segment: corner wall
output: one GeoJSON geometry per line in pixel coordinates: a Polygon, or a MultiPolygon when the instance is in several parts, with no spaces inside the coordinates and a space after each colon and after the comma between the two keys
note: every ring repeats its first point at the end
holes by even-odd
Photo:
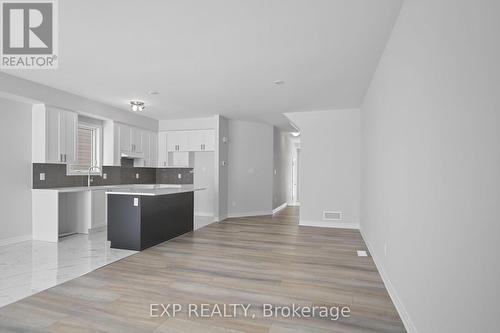
{"type": "Polygon", "coordinates": [[[299,171],[300,185],[299,189],[300,205],[300,224],[305,225],[331,227],[359,228],[360,196],[360,113],[358,109],[337,110],[290,113],[285,114],[300,128],[301,133],[300,140],[301,148],[300,152],[299,171]],[[323,212],[325,211],[343,212],[343,219],[339,221],[323,221],[323,212]]]}
{"type": "Polygon", "coordinates": [[[0,141],[2,144],[2,163],[0,163],[0,173],[2,181],[0,187],[0,210],[2,215],[1,219],[0,238],[0,245],[31,239],[31,117],[31,104],[27,104],[0,99],[0,141]]]}
{"type": "Polygon", "coordinates": [[[409,332],[495,332],[500,326],[498,311],[500,268],[498,254],[500,250],[500,224],[499,220],[500,194],[500,19],[500,1],[406,0],[403,5],[400,15],[362,106],[362,211],[361,230],[374,258],[409,332]]]}
{"type": "Polygon", "coordinates": [[[266,124],[253,122],[234,120],[229,120],[229,127],[228,188],[228,213],[230,217],[272,214],[273,205],[273,126],[266,124]]]}

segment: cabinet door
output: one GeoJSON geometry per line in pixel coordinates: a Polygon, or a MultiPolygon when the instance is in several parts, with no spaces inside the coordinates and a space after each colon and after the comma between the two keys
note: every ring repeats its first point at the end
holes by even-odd
{"type": "Polygon", "coordinates": [[[202,133],[202,145],[203,143],[202,150],[205,151],[214,151],[215,149],[215,134],[214,130],[203,130],[202,133]]]}
{"type": "Polygon", "coordinates": [[[169,132],[159,132],[158,137],[158,167],[167,166],[168,157],[167,148],[167,133],[169,132]]]}
{"type": "Polygon", "coordinates": [[[61,111],[62,124],[64,124],[63,129],[61,129],[61,133],[64,133],[61,138],[62,141],[61,144],[64,148],[63,152],[64,156],[64,162],[68,164],[73,164],[77,163],[77,146],[78,124],[78,116],[75,112],[61,111]]]}
{"type": "Polygon", "coordinates": [[[157,159],[158,153],[158,135],[155,133],[150,133],[149,140],[149,153],[150,167],[157,167],[158,165],[158,157],[157,159]]]}
{"type": "Polygon", "coordinates": [[[60,111],[56,109],[48,108],[47,107],[45,116],[46,136],[46,163],[61,163],[63,162],[61,142],[60,137],[61,136],[60,111]]]}
{"type": "Polygon", "coordinates": [[[131,131],[131,135],[132,151],[136,153],[142,153],[143,151],[143,131],[140,129],[136,128],[132,128],[131,131]]]}
{"type": "Polygon", "coordinates": [[[120,151],[125,152],[130,152],[131,150],[131,132],[130,127],[126,126],[127,125],[120,124],[119,126],[120,146],[120,151]]]}
{"type": "Polygon", "coordinates": [[[143,142],[142,147],[143,153],[144,165],[145,167],[149,167],[150,165],[150,135],[152,135],[148,132],[144,131],[142,134],[142,140],[143,142]]]}
{"type": "Polygon", "coordinates": [[[189,151],[202,151],[203,149],[203,132],[199,130],[195,130],[197,131],[191,131],[187,132],[189,151]]]}
{"type": "Polygon", "coordinates": [[[188,139],[187,132],[185,131],[172,131],[167,133],[167,150],[171,152],[178,151],[188,151],[188,139]]]}

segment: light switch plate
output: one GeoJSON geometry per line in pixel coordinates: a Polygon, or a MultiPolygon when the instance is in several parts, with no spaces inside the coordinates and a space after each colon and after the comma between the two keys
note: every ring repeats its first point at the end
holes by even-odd
{"type": "Polygon", "coordinates": [[[133,201],[133,206],[136,207],[139,205],[139,198],[134,198],[133,201]]]}
{"type": "Polygon", "coordinates": [[[45,181],[45,173],[40,173],[39,176],[40,181],[45,181]]]}
{"type": "Polygon", "coordinates": [[[136,179],[139,179],[140,177],[139,173],[136,173],[136,179]]]}
{"type": "Polygon", "coordinates": [[[105,172],[103,175],[103,179],[107,179],[107,175],[105,172]]]}
{"type": "Polygon", "coordinates": [[[179,173],[178,175],[178,179],[182,179],[182,174],[179,173]]]}

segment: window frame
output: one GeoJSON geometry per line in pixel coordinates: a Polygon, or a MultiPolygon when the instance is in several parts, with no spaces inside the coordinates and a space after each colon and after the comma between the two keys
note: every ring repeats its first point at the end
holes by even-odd
{"type": "MultiPolygon", "coordinates": [[[[92,170],[90,174],[96,176],[102,176],[102,167],[103,155],[102,138],[103,128],[99,125],[79,120],[77,126],[77,143],[76,148],[77,146],[76,156],[78,156],[78,130],[82,128],[94,131],[92,140],[94,141],[92,144],[93,158],[91,159],[95,160],[95,164],[92,164],[99,167],[101,171],[92,170]]],[[[77,176],[88,175],[88,167],[85,171],[83,168],[75,168],[79,165],[73,164],[67,164],[67,176],[77,176]]]]}

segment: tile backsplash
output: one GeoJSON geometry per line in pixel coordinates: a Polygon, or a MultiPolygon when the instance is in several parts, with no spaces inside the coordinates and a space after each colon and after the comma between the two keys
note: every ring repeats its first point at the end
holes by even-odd
{"type": "MultiPolygon", "coordinates": [[[[131,184],[193,184],[193,175],[192,168],[154,168],[121,166],[103,166],[103,177],[106,173],[106,178],[99,176],[92,176],[92,186],[131,184]]],[[[68,187],[87,186],[87,176],[68,176],[66,173],[66,165],[59,164],[33,163],[33,189],[39,189],[61,187],[68,187]],[[44,180],[40,180],[40,173],[44,174],[44,180]]]]}

